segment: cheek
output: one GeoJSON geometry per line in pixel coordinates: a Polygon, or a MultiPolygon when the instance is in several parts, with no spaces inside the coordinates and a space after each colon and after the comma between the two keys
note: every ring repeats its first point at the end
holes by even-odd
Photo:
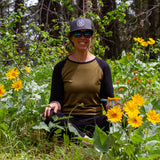
{"type": "Polygon", "coordinates": [[[70,40],[73,45],[75,44],[75,40],[73,36],[72,37],[71,35],[70,40]]]}

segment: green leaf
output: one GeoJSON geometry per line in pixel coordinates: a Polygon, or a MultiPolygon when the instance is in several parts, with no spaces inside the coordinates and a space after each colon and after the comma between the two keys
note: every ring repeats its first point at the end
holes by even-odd
{"type": "Polygon", "coordinates": [[[158,100],[154,99],[156,100],[154,100],[151,102],[153,106],[153,108],[158,109],[159,109],[160,103],[160,99],[158,100]]]}
{"type": "Polygon", "coordinates": [[[70,123],[68,123],[68,127],[70,132],[74,133],[74,134],[79,136],[80,137],[81,137],[76,128],[70,123]]]}
{"type": "Polygon", "coordinates": [[[130,136],[131,141],[135,144],[141,144],[139,143],[143,142],[143,138],[139,135],[135,134],[137,135],[130,136]]]}
{"type": "Polygon", "coordinates": [[[134,157],[134,153],[135,147],[133,145],[129,144],[123,146],[124,150],[129,157],[132,156],[134,157]]]}
{"type": "Polygon", "coordinates": [[[138,160],[151,160],[148,158],[138,157],[138,160]]]}
{"type": "Polygon", "coordinates": [[[32,127],[34,129],[40,129],[38,130],[43,129],[47,131],[50,132],[50,128],[47,126],[45,122],[40,122],[40,124],[32,127]]]}
{"type": "Polygon", "coordinates": [[[160,144],[160,141],[154,140],[150,141],[149,140],[146,144],[146,146],[153,146],[158,143],[160,144]]]}
{"type": "Polygon", "coordinates": [[[56,128],[56,127],[62,130],[64,130],[64,127],[63,127],[59,125],[58,126],[58,121],[57,124],[53,123],[54,122],[49,122],[49,125],[48,125],[50,129],[52,128],[56,128]]]}
{"type": "Polygon", "coordinates": [[[122,64],[125,65],[129,62],[127,56],[123,56],[125,57],[123,57],[118,61],[122,64]]]}
{"type": "Polygon", "coordinates": [[[153,107],[151,103],[146,104],[148,105],[144,105],[145,112],[149,112],[150,109],[151,111],[153,107]]]}
{"type": "Polygon", "coordinates": [[[97,126],[96,125],[93,137],[94,141],[94,147],[95,147],[97,151],[102,152],[103,152],[103,153],[108,151],[110,142],[109,137],[108,135],[97,126]]]}
{"type": "Polygon", "coordinates": [[[159,160],[160,159],[160,154],[151,154],[153,155],[149,155],[148,157],[156,160],[159,160]],[[159,159],[158,159],[158,158],[159,158],[159,159]]]}
{"type": "Polygon", "coordinates": [[[5,124],[0,124],[0,129],[4,130],[2,131],[7,131],[8,130],[8,126],[5,124]]]}
{"type": "Polygon", "coordinates": [[[0,109],[0,122],[4,122],[3,121],[5,118],[7,111],[6,107],[4,107],[0,109]]]}
{"type": "Polygon", "coordinates": [[[13,53],[11,52],[9,52],[9,56],[12,57],[13,57],[13,53]]]}

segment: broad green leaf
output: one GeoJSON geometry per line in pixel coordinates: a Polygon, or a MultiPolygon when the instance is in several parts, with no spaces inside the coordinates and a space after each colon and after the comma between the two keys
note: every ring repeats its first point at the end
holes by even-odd
{"type": "Polygon", "coordinates": [[[122,64],[125,65],[129,62],[127,56],[123,56],[125,57],[123,57],[118,61],[122,64]]]}
{"type": "Polygon", "coordinates": [[[51,129],[47,126],[48,125],[44,123],[46,122],[40,122],[40,124],[32,127],[34,129],[40,129],[38,130],[43,129],[49,132],[50,130],[51,129]]]}
{"type": "Polygon", "coordinates": [[[80,137],[81,137],[79,133],[75,127],[70,123],[68,123],[68,127],[69,131],[80,137]]]}
{"type": "Polygon", "coordinates": [[[135,144],[139,144],[143,142],[143,138],[139,135],[135,134],[132,136],[130,136],[130,138],[134,145],[135,144]]]}
{"type": "Polygon", "coordinates": [[[144,105],[144,108],[146,113],[150,111],[148,110],[152,110],[153,107],[151,103],[147,103],[149,104],[144,105]]]}
{"type": "Polygon", "coordinates": [[[146,146],[152,146],[158,143],[160,144],[160,141],[154,140],[150,141],[149,140],[146,144],[146,146]]]}
{"type": "Polygon", "coordinates": [[[57,124],[53,123],[54,122],[49,122],[49,125],[48,125],[50,129],[52,128],[56,128],[56,127],[62,130],[64,130],[64,127],[63,127],[59,125],[58,126],[58,121],[57,124]]]}
{"type": "Polygon", "coordinates": [[[102,152],[103,152],[103,153],[108,151],[110,142],[109,137],[108,135],[97,126],[96,125],[93,137],[94,141],[94,147],[95,147],[97,151],[102,152]]]}

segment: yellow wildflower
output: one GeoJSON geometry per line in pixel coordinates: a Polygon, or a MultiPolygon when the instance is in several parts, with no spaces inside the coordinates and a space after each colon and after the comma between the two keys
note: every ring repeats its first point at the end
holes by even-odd
{"type": "Polygon", "coordinates": [[[25,66],[25,70],[29,73],[31,72],[29,68],[30,67],[25,66]]]}
{"type": "Polygon", "coordinates": [[[143,121],[142,122],[142,117],[140,116],[133,116],[131,117],[127,120],[130,125],[135,128],[137,128],[142,125],[143,121]]]}
{"type": "Polygon", "coordinates": [[[156,42],[155,41],[153,38],[149,38],[149,40],[148,42],[147,40],[148,44],[152,45],[156,42]]]}
{"type": "Polygon", "coordinates": [[[134,37],[134,39],[133,37],[134,41],[138,41],[138,38],[134,37]]]}
{"type": "Polygon", "coordinates": [[[157,115],[155,110],[150,110],[148,111],[150,112],[146,113],[148,121],[151,121],[149,122],[154,123],[155,126],[157,122],[158,124],[160,121],[160,113],[157,113],[157,115]]]}
{"type": "Polygon", "coordinates": [[[134,96],[131,96],[133,101],[134,101],[134,103],[140,106],[143,106],[145,102],[144,99],[144,97],[143,97],[138,94],[134,94],[134,96]]]}
{"type": "Polygon", "coordinates": [[[123,113],[120,107],[116,106],[112,106],[114,107],[110,109],[108,109],[106,116],[107,116],[109,121],[117,123],[119,120],[121,122],[122,121],[122,117],[123,113]]]}
{"type": "Polygon", "coordinates": [[[6,77],[11,80],[12,79],[18,78],[18,77],[20,73],[19,74],[18,69],[13,68],[11,69],[10,70],[6,72],[6,77]]]}
{"type": "Polygon", "coordinates": [[[14,90],[19,91],[20,88],[21,90],[22,86],[22,81],[20,80],[17,80],[13,81],[13,82],[11,86],[11,88],[14,88],[14,90]]]}
{"type": "Polygon", "coordinates": [[[59,50],[60,53],[63,53],[63,50],[59,50]]]}
{"type": "Polygon", "coordinates": [[[63,51],[67,54],[68,54],[68,51],[66,50],[63,51]]]}
{"type": "Polygon", "coordinates": [[[148,42],[144,41],[139,43],[141,44],[141,45],[145,47],[149,46],[148,45],[148,42]]]}
{"type": "Polygon", "coordinates": [[[131,100],[129,101],[125,104],[124,105],[123,110],[125,111],[125,115],[126,113],[129,117],[135,115],[133,116],[137,116],[140,112],[139,109],[141,108],[135,103],[133,102],[135,101],[131,100]]]}
{"type": "Polygon", "coordinates": [[[0,85],[0,97],[3,97],[5,92],[7,91],[4,89],[4,85],[0,85]]]}
{"type": "Polygon", "coordinates": [[[140,43],[144,42],[144,39],[139,37],[138,36],[137,41],[140,43]]]}

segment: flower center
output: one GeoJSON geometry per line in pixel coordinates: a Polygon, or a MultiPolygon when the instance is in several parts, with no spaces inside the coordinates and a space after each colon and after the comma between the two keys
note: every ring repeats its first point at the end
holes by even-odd
{"type": "Polygon", "coordinates": [[[114,112],[112,115],[113,118],[116,118],[117,116],[116,112],[115,114],[114,112]]]}
{"type": "Polygon", "coordinates": [[[135,122],[133,123],[137,123],[137,120],[136,119],[132,120],[135,122]]]}

